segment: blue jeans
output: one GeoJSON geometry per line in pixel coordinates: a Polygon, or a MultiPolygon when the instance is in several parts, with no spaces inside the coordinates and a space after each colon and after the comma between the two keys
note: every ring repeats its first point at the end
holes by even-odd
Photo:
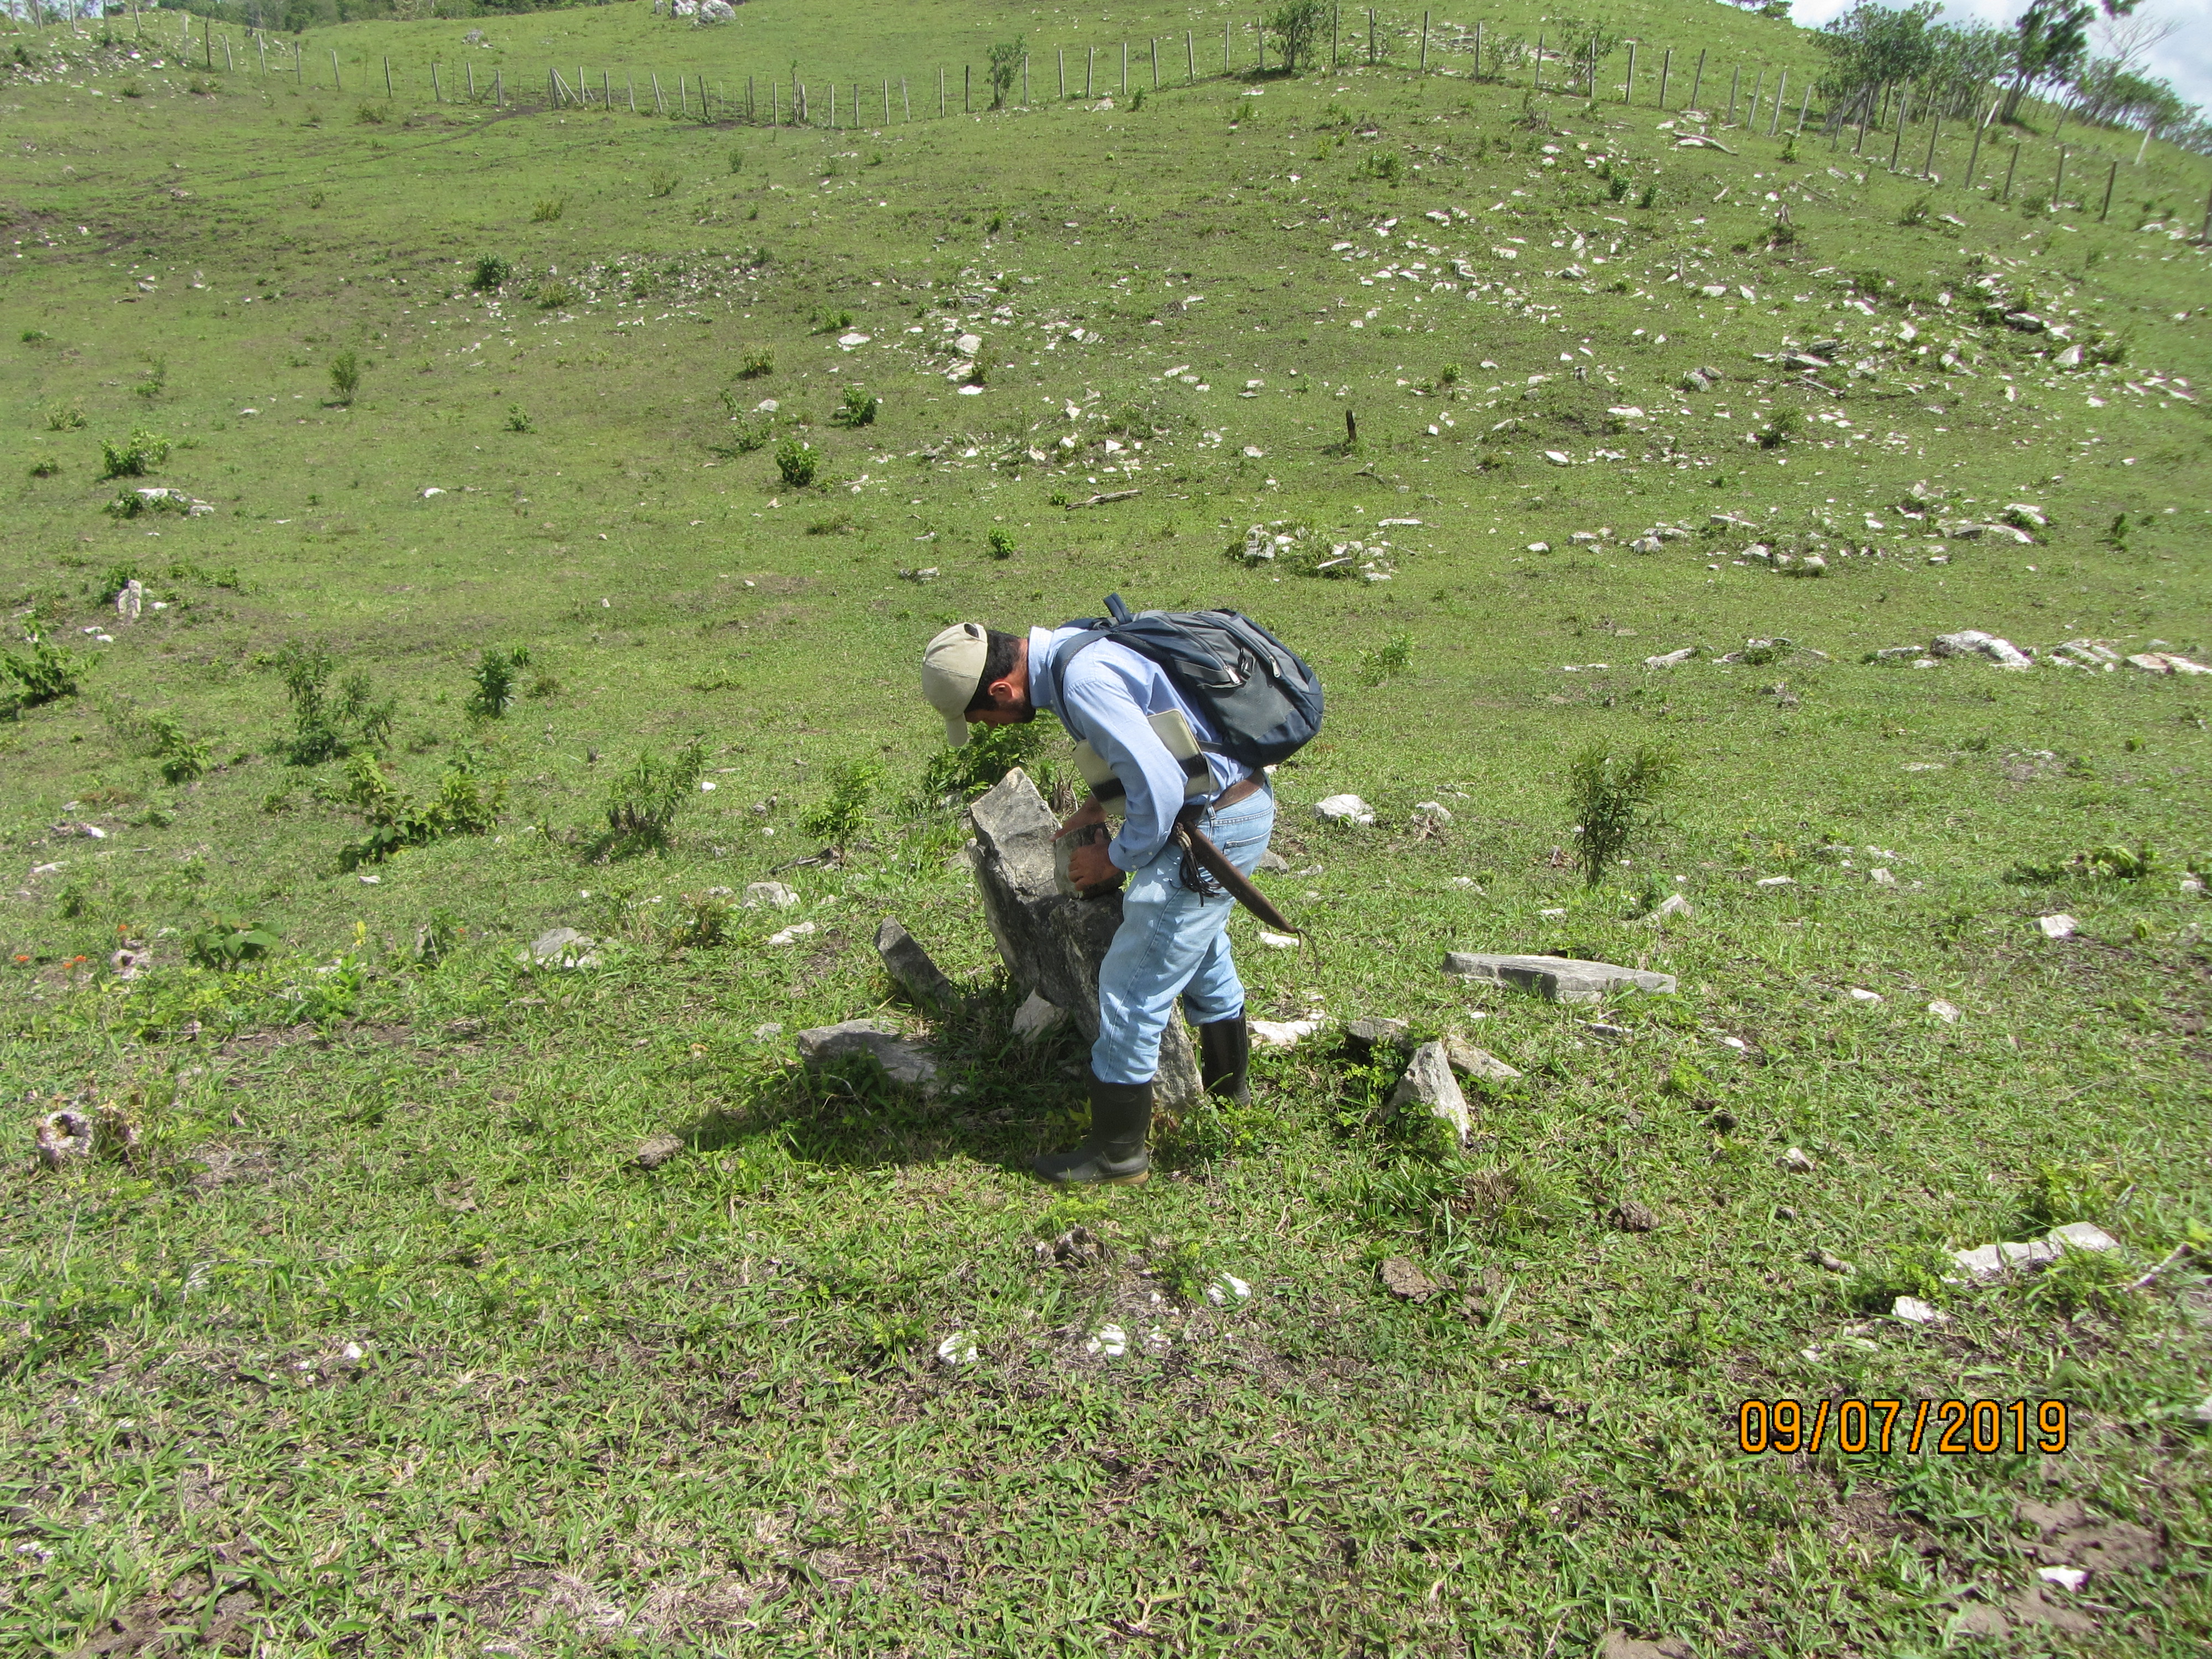
{"type": "MultiPolygon", "coordinates": [[[[1135,1084],[1151,1080],[1157,1072],[1160,1041],[1180,995],[1192,1021],[1202,1024],[1234,1017],[1244,1005],[1244,991],[1234,966],[1225,927],[1235,902],[1215,884],[1210,896],[1194,892],[1182,884],[1183,850],[1172,839],[1150,863],[1130,874],[1123,895],[1123,915],[1100,971],[1100,1034],[1091,1050],[1091,1070],[1102,1083],[1135,1084]]],[[[1263,787],[1223,811],[1202,813],[1198,825],[1237,868],[1249,876],[1267,848],[1276,813],[1272,789],[1263,787]]]]}

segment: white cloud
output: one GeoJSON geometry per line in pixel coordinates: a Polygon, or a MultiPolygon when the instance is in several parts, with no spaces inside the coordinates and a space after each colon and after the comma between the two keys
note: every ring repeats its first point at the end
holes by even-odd
{"type": "MultiPolygon", "coordinates": [[[[2180,22],[2182,27],[2154,50],[2143,71],[2151,76],[2167,80],[2186,101],[2212,106],[2212,0],[2147,0],[2136,14],[2180,22]]],[[[1974,21],[2008,27],[2025,8],[2021,0],[1946,0],[1942,20],[1959,24],[1974,21]]],[[[1796,0],[1791,15],[1795,22],[1814,29],[1850,9],[1856,0],[1796,0]]]]}

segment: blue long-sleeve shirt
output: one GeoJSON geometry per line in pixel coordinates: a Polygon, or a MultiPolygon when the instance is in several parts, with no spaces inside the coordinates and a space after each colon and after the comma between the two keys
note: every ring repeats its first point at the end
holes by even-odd
{"type": "MultiPolygon", "coordinates": [[[[1185,772],[1149,725],[1150,716],[1180,709],[1201,745],[1218,741],[1218,734],[1194,706],[1179,695],[1164,671],[1140,653],[1108,641],[1091,646],[1073,659],[1059,695],[1051,665],[1057,647],[1085,630],[1037,628],[1029,633],[1030,693],[1034,707],[1052,710],[1076,738],[1087,743],[1109,766],[1126,793],[1124,824],[1107,848],[1109,860],[1122,872],[1133,872],[1152,861],[1167,843],[1186,795],[1185,772]]],[[[1244,764],[1208,749],[1204,751],[1217,794],[1250,774],[1244,764]]]]}

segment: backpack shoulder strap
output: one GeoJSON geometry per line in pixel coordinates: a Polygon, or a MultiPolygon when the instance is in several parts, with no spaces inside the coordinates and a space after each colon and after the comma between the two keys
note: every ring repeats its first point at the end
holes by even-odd
{"type": "Polygon", "coordinates": [[[1060,711],[1065,723],[1065,678],[1067,668],[1074,657],[1084,650],[1113,636],[1110,626],[1094,628],[1065,642],[1054,651],[1050,670],[1054,689],[1055,708],[1060,711]]]}

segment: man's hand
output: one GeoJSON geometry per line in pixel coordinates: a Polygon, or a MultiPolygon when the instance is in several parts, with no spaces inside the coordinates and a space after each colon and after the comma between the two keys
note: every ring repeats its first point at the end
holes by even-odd
{"type": "Polygon", "coordinates": [[[1103,808],[1095,797],[1091,797],[1063,823],[1054,837],[1056,841],[1071,834],[1106,821],[1103,808]]]}
{"type": "Polygon", "coordinates": [[[1079,889],[1085,890],[1114,884],[1120,879],[1121,873],[1109,857],[1106,841],[1100,841],[1077,846],[1069,860],[1069,878],[1079,889]]]}

